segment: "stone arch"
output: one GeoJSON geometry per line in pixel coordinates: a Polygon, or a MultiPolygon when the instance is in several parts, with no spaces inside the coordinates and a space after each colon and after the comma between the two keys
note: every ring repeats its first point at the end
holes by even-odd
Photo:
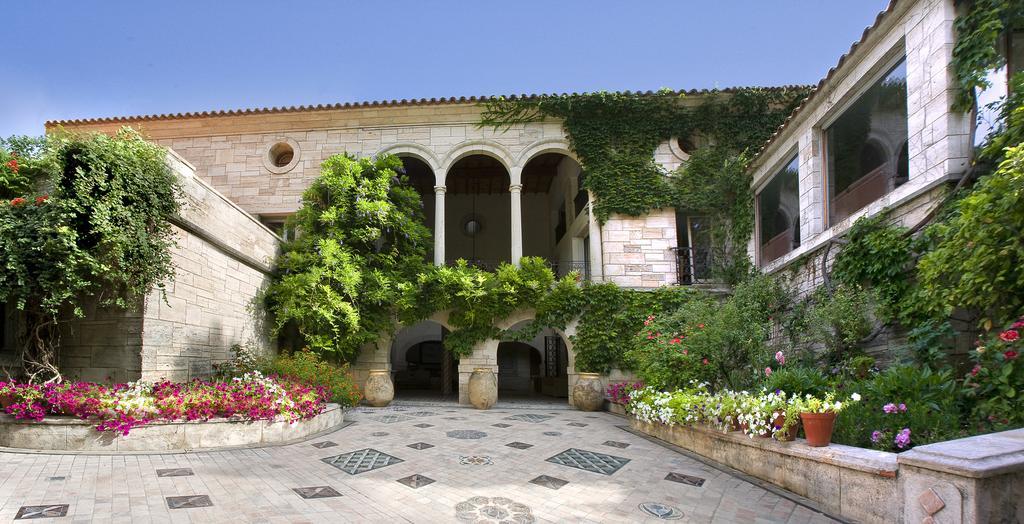
{"type": "Polygon", "coordinates": [[[442,185],[450,169],[460,160],[468,156],[478,154],[492,157],[502,164],[511,177],[515,164],[513,155],[503,146],[499,143],[487,140],[472,140],[458,144],[451,150],[447,154],[441,164],[443,169],[439,173],[440,175],[438,185],[442,185]]]}
{"type": "Polygon", "coordinates": [[[580,164],[579,160],[576,155],[572,150],[570,145],[566,140],[559,138],[549,138],[537,141],[527,146],[519,155],[516,160],[516,169],[513,176],[512,184],[521,184],[520,178],[522,170],[533,158],[546,153],[557,153],[565,156],[580,164]]]}
{"type": "Polygon", "coordinates": [[[398,156],[412,156],[426,163],[435,174],[435,184],[437,184],[437,174],[440,169],[441,164],[434,152],[425,146],[414,143],[396,143],[383,148],[376,154],[380,155],[385,154],[390,154],[398,156]]]}

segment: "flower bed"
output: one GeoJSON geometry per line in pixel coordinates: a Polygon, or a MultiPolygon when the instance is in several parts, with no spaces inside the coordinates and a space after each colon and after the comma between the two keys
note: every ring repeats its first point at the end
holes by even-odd
{"type": "Polygon", "coordinates": [[[142,382],[108,385],[85,382],[72,382],[38,385],[0,381],[0,403],[4,412],[19,420],[40,422],[51,416],[69,416],[94,423],[96,430],[114,432],[127,436],[135,428],[156,422],[207,421],[216,418],[227,418],[240,421],[279,420],[292,423],[313,418],[324,411],[329,395],[324,387],[311,387],[295,381],[263,376],[256,371],[224,382],[193,381],[186,383],[161,382],[152,384],[142,382]]]}

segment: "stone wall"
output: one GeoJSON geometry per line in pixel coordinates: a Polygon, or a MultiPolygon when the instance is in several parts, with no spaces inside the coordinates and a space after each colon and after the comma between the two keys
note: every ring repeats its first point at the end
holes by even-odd
{"type": "Polygon", "coordinates": [[[604,278],[621,286],[635,288],[651,288],[676,283],[676,263],[673,248],[677,247],[677,237],[675,212],[672,207],[653,211],[643,216],[633,217],[622,215],[613,215],[602,227],[601,235],[604,264],[604,278]]]}

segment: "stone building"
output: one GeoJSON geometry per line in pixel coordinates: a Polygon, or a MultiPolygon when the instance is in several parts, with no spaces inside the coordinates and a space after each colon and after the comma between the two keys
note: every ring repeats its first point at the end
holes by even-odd
{"type": "MultiPolygon", "coordinates": [[[[593,196],[579,186],[583,173],[559,121],[522,124],[499,130],[479,127],[482,97],[390,101],[47,122],[47,129],[111,132],[126,124],[173,151],[172,164],[194,186],[189,193],[203,202],[183,216],[176,278],[166,303],[149,296],[140,313],[114,319],[99,311],[83,323],[62,364],[84,377],[185,378],[204,375],[234,342],[271,349],[276,345],[259,330],[259,312],[248,308],[266,281],[270,262],[279,242],[293,233],[284,229],[284,219],[299,208],[302,192],[317,175],[322,160],[342,152],[361,156],[391,153],[401,157],[410,180],[421,195],[428,227],[433,231],[432,261],[440,265],[462,259],[486,267],[532,255],[547,259],[558,275],[577,269],[587,278],[637,288],[694,284],[706,277],[701,257],[708,227],[705,219],[662,208],[640,217],[615,216],[600,225],[591,212],[593,196]],[[91,335],[122,322],[128,325],[124,347],[109,355],[98,350],[107,340],[91,335]]],[[[928,211],[949,183],[961,175],[971,159],[971,117],[950,110],[954,87],[950,64],[953,45],[954,0],[894,0],[768,143],[753,162],[757,225],[748,250],[756,265],[773,274],[810,257],[820,257],[831,240],[848,229],[855,219],[893,207],[898,220],[912,224],[928,211]]],[[[547,329],[531,342],[488,341],[459,363],[459,385],[464,385],[474,366],[496,368],[503,392],[565,396],[575,379],[570,327],[564,332],[547,329]]],[[[441,344],[447,330],[446,313],[438,312],[431,320],[400,329],[394,338],[365,349],[354,367],[361,379],[370,368],[392,369],[400,389],[439,389],[441,344]]],[[[653,157],[669,171],[689,158],[676,137],[659,145],[653,157]]],[[[821,283],[820,263],[807,263],[796,280],[805,293],[821,283]]],[[[528,310],[504,321],[506,328],[532,319],[528,310]]],[[[688,92],[696,104],[707,92],[688,92]]]]}

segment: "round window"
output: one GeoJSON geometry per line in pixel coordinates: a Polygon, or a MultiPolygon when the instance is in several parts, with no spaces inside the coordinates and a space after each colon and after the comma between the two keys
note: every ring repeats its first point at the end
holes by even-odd
{"type": "Polygon", "coordinates": [[[289,171],[297,165],[299,156],[298,145],[296,141],[286,138],[280,138],[267,148],[266,152],[263,158],[264,166],[273,173],[284,173],[289,171]]]}
{"type": "Polygon", "coordinates": [[[482,224],[475,218],[469,218],[464,224],[463,228],[466,235],[472,237],[477,235],[482,229],[482,224]]]}

